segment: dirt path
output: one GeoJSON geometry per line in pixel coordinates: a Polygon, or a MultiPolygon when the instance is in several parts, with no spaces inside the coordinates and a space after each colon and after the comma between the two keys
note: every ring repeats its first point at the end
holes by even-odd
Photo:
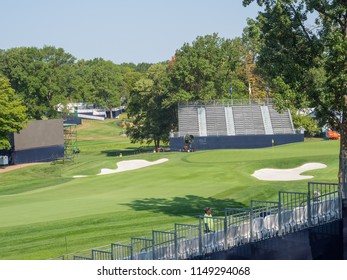
{"type": "Polygon", "coordinates": [[[7,172],[21,168],[33,165],[42,164],[44,164],[44,162],[39,162],[41,163],[31,163],[23,164],[13,165],[2,167],[0,167],[0,173],[4,173],[7,172]]]}

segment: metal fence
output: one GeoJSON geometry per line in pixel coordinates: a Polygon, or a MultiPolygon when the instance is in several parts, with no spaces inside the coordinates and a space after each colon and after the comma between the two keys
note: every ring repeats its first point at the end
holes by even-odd
{"type": "Polygon", "coordinates": [[[175,227],[176,236],[177,252],[177,259],[186,259],[195,257],[202,254],[201,232],[201,228],[199,225],[189,224],[177,224],[176,222],[175,227]]]}
{"type": "Polygon", "coordinates": [[[111,244],[112,260],[128,260],[132,258],[132,246],[130,245],[126,245],[118,243],[113,243],[111,244]]]}
{"type": "Polygon", "coordinates": [[[199,226],[205,234],[201,234],[201,254],[206,254],[214,252],[223,250],[226,246],[226,234],[225,217],[210,217],[200,216],[199,222],[199,226]],[[213,228],[206,229],[205,223],[209,224],[213,228]]]}
{"type": "Polygon", "coordinates": [[[188,101],[180,101],[178,105],[179,107],[188,106],[218,106],[225,106],[244,105],[267,105],[274,104],[273,99],[271,98],[260,98],[240,99],[234,99],[230,98],[232,99],[211,100],[188,101]]]}
{"type": "Polygon", "coordinates": [[[323,223],[328,222],[334,219],[338,219],[342,218],[342,196],[341,191],[338,184],[329,183],[309,182],[308,187],[308,199],[309,211],[308,211],[310,223],[314,225],[323,223]]]}
{"type": "Polygon", "coordinates": [[[131,242],[132,254],[131,259],[136,260],[152,260],[153,258],[153,250],[152,252],[153,246],[153,239],[147,238],[131,238],[131,242]]]}
{"type": "Polygon", "coordinates": [[[112,253],[111,251],[99,250],[93,249],[92,252],[92,259],[95,260],[110,260],[114,259],[112,257],[112,253]]]}
{"type": "MultiPolygon", "coordinates": [[[[73,257],[76,260],[153,260],[189,259],[197,256],[225,250],[244,244],[287,234],[342,218],[342,196],[338,184],[309,182],[307,192],[297,192],[279,191],[278,196],[278,201],[251,200],[249,209],[239,208],[225,208],[223,215],[210,217],[199,216],[197,224],[182,224],[176,223],[173,231],[163,231],[153,230],[150,238],[131,238],[130,246],[118,243],[112,243],[110,247],[101,247],[73,257]],[[205,227],[206,222],[209,226],[209,231],[205,227]]],[[[59,259],[72,259],[62,257],[59,259]]]]}
{"type": "Polygon", "coordinates": [[[246,243],[250,242],[250,217],[251,219],[250,213],[251,213],[249,209],[229,208],[225,208],[225,215],[227,230],[227,243],[228,247],[237,246],[246,243]]]}
{"type": "Polygon", "coordinates": [[[308,197],[308,193],[294,192],[279,192],[279,206],[280,206],[278,214],[279,232],[280,235],[295,231],[300,229],[307,228],[308,224],[309,217],[308,216],[307,206],[309,198],[308,197]]]}
{"type": "Polygon", "coordinates": [[[159,231],[154,230],[152,231],[153,247],[153,259],[156,260],[164,260],[177,259],[177,251],[176,238],[176,234],[175,232],[163,231],[159,231]]]}
{"type": "Polygon", "coordinates": [[[261,240],[267,238],[277,236],[279,228],[278,220],[279,206],[279,202],[266,201],[260,200],[251,200],[250,215],[251,224],[250,233],[250,237],[251,241],[261,240]]]}

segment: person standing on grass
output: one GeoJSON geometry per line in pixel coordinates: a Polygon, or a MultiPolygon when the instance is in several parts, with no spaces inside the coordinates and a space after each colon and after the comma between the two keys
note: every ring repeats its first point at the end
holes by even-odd
{"type": "Polygon", "coordinates": [[[205,233],[212,232],[214,231],[214,225],[212,215],[212,211],[210,207],[208,207],[204,209],[205,215],[204,213],[204,218],[203,220],[205,228],[205,233]]]}

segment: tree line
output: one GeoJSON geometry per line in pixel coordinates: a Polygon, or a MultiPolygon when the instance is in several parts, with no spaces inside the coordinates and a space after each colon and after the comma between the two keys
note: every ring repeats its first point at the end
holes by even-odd
{"type": "MultiPolygon", "coordinates": [[[[154,143],[158,147],[161,141],[167,142],[171,130],[177,130],[177,106],[179,102],[230,98],[231,86],[233,98],[255,98],[272,97],[278,109],[291,108],[294,124],[312,131],[317,130],[317,124],[309,118],[296,113],[300,108],[314,108],[317,116],[323,124],[329,124],[331,128],[341,133],[341,150],[347,150],[347,10],[347,0],[242,0],[245,6],[256,1],[262,8],[255,19],[249,19],[241,38],[228,39],[222,38],[215,34],[197,37],[192,43],[186,43],[176,51],[171,60],[154,64],[118,64],[98,58],[91,60],[77,60],[62,49],[48,46],[41,48],[17,48],[0,51],[0,71],[2,87],[10,86],[14,91],[11,95],[14,103],[20,100],[26,105],[28,118],[55,117],[55,104],[71,102],[86,102],[100,105],[109,109],[126,102],[128,116],[132,118],[133,126],[129,127],[127,132],[132,142],[154,143]]],[[[0,121],[4,118],[0,107],[0,121]]]]}
{"type": "MultiPolygon", "coordinates": [[[[234,97],[248,97],[250,75],[257,76],[248,71],[249,63],[245,61],[247,49],[241,38],[231,39],[221,38],[216,34],[197,37],[191,44],[186,43],[177,51],[171,60],[154,64],[144,63],[137,64],[129,63],[118,64],[99,58],[91,60],[78,60],[72,55],[59,48],[47,45],[42,48],[30,47],[22,47],[0,50],[0,73],[2,86],[8,88],[17,102],[21,101],[26,110],[17,121],[18,125],[10,131],[16,131],[21,128],[27,119],[55,118],[58,114],[56,107],[59,103],[63,105],[72,102],[84,102],[110,110],[115,107],[126,104],[128,116],[132,119],[133,125],[127,131],[132,142],[152,143],[156,146],[160,146],[160,141],[167,142],[170,130],[177,130],[177,103],[182,101],[207,100],[230,98],[229,90],[232,82],[234,97]]],[[[260,83],[254,82],[253,97],[261,97],[265,91],[260,83]]],[[[18,107],[7,101],[0,105],[10,108],[18,107]]],[[[1,113],[6,111],[0,109],[0,119],[9,119],[8,115],[1,113]]]]}

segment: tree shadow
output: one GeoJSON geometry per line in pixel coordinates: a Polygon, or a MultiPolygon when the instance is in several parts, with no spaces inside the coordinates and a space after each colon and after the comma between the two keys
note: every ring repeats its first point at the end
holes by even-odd
{"type": "Polygon", "coordinates": [[[160,213],[172,216],[198,216],[203,214],[203,209],[206,207],[210,207],[215,215],[223,215],[225,208],[246,208],[247,206],[243,204],[232,199],[219,199],[208,197],[209,198],[191,195],[188,195],[184,197],[174,197],[173,199],[159,198],[147,198],[139,200],[135,200],[130,203],[123,204],[131,208],[136,211],[150,211],[154,213],[160,213]]]}

